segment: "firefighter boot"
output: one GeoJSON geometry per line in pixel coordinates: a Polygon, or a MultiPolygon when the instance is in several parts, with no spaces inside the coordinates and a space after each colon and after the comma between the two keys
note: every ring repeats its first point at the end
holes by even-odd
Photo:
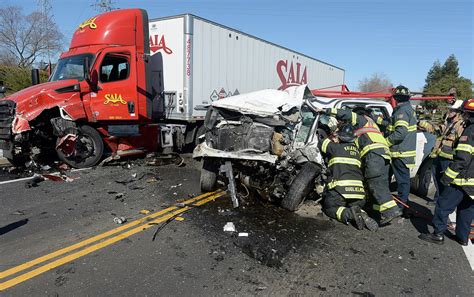
{"type": "Polygon", "coordinates": [[[378,230],[378,223],[365,212],[362,209],[361,213],[362,219],[363,217],[365,227],[369,230],[374,232],[378,230]]]}
{"type": "Polygon", "coordinates": [[[351,218],[353,221],[355,225],[358,230],[363,230],[365,225],[364,218],[362,217],[362,213],[360,207],[356,206],[352,206],[348,209],[350,210],[351,218]]]}
{"type": "Polygon", "coordinates": [[[401,216],[402,215],[402,211],[398,208],[400,207],[393,207],[381,213],[381,217],[380,224],[382,226],[387,224],[394,219],[401,216]]]}
{"type": "Polygon", "coordinates": [[[444,235],[440,233],[423,233],[419,235],[418,238],[429,242],[439,244],[443,244],[444,242],[444,235]]]}

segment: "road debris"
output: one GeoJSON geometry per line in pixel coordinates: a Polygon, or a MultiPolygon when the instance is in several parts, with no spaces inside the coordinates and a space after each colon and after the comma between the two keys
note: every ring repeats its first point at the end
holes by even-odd
{"type": "Polygon", "coordinates": [[[113,223],[119,224],[123,224],[128,220],[124,217],[114,217],[113,221],[115,222],[113,223]]]}
{"type": "Polygon", "coordinates": [[[24,215],[26,214],[22,211],[20,210],[16,210],[18,211],[14,211],[14,212],[10,214],[15,215],[24,215]]]}
{"type": "Polygon", "coordinates": [[[184,221],[185,219],[183,217],[179,216],[180,217],[176,217],[175,220],[178,221],[184,221]]]}
{"type": "Polygon", "coordinates": [[[139,213],[140,214],[146,215],[150,213],[150,210],[144,209],[142,210],[140,210],[139,213]]]}
{"type": "Polygon", "coordinates": [[[233,222],[228,222],[224,225],[223,230],[225,232],[236,232],[235,226],[233,222]]]}
{"type": "Polygon", "coordinates": [[[115,196],[116,201],[118,199],[119,199],[123,198],[125,195],[125,193],[117,193],[115,196]]]}
{"type": "Polygon", "coordinates": [[[183,185],[181,183],[174,185],[170,186],[171,189],[179,187],[180,187],[183,185]]]}
{"type": "Polygon", "coordinates": [[[31,180],[30,180],[25,183],[25,187],[28,188],[37,187],[39,182],[40,183],[42,182],[46,179],[41,175],[37,174],[34,174],[31,180]]]}
{"type": "Polygon", "coordinates": [[[240,237],[248,237],[249,235],[249,233],[245,232],[239,232],[238,235],[240,237]]]}

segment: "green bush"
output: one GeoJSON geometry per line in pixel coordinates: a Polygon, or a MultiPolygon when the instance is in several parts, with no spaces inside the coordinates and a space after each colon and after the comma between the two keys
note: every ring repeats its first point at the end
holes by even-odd
{"type": "MultiPolygon", "coordinates": [[[[31,69],[27,68],[22,68],[17,66],[5,65],[0,65],[0,81],[3,81],[3,85],[7,88],[7,95],[18,91],[31,86],[31,69]]],[[[48,75],[47,71],[40,71],[40,82],[46,82],[48,79],[48,75]]]]}

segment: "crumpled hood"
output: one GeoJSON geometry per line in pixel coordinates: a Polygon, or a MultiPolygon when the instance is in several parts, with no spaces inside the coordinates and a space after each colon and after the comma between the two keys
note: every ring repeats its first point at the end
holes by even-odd
{"type": "Polygon", "coordinates": [[[229,97],[211,103],[213,107],[236,111],[245,114],[257,115],[260,116],[265,117],[277,115],[287,112],[295,108],[298,110],[300,109],[304,99],[312,93],[306,85],[301,85],[288,88],[282,91],[271,89],[267,89],[229,97]]]}
{"type": "Polygon", "coordinates": [[[50,93],[55,90],[63,87],[72,85],[78,82],[76,80],[61,80],[63,81],[47,82],[40,84],[34,85],[19,91],[8,96],[1,100],[10,100],[16,102],[17,106],[17,109],[23,104],[42,94],[50,93]]]}

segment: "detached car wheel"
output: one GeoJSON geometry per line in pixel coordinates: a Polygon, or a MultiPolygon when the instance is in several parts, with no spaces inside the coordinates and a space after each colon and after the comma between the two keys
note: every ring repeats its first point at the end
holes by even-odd
{"type": "Polygon", "coordinates": [[[208,158],[203,158],[202,163],[202,167],[201,171],[200,180],[201,191],[204,192],[208,192],[216,190],[217,186],[217,179],[219,168],[219,163],[212,159],[208,158]]]}
{"type": "Polygon", "coordinates": [[[290,187],[286,196],[282,199],[281,204],[282,207],[290,211],[296,211],[304,199],[310,192],[314,186],[314,181],[316,177],[321,171],[319,166],[310,162],[306,162],[303,166],[293,181],[290,187]]]}
{"type": "MultiPolygon", "coordinates": [[[[76,139],[74,144],[75,146],[74,152],[71,154],[67,154],[61,149],[56,149],[59,159],[72,167],[77,168],[84,168],[91,167],[97,164],[101,159],[103,154],[104,148],[104,144],[101,136],[97,130],[90,126],[83,125],[79,127],[79,134],[76,139]]],[[[62,138],[57,138],[57,147],[60,142],[62,138]]]]}

